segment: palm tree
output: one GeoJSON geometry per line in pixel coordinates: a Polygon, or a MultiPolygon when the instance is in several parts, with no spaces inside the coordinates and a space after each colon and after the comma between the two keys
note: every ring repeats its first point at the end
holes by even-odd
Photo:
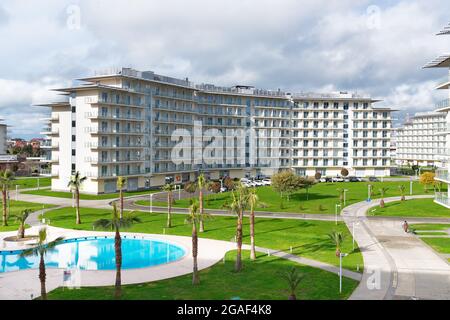
{"type": "Polygon", "coordinates": [[[120,218],[123,218],[124,202],[123,194],[123,190],[125,187],[127,183],[127,178],[122,176],[119,176],[117,179],[117,189],[119,189],[120,205],[120,218]]]}
{"type": "Polygon", "coordinates": [[[293,267],[290,270],[283,274],[282,275],[283,278],[287,281],[289,288],[288,290],[289,294],[289,300],[297,300],[296,295],[296,290],[300,283],[303,278],[303,275],[298,273],[298,272],[297,268],[293,267]]]}
{"type": "Polygon", "coordinates": [[[242,186],[238,186],[237,190],[232,192],[232,198],[233,196],[232,202],[229,206],[230,211],[237,215],[236,239],[237,247],[237,255],[235,267],[235,271],[237,272],[241,271],[242,267],[242,242],[243,234],[242,230],[243,226],[243,217],[245,209],[248,205],[248,196],[247,189],[242,186]]]}
{"type": "Polygon", "coordinates": [[[345,238],[344,234],[341,232],[333,231],[332,233],[328,234],[328,235],[336,247],[336,256],[339,257],[341,253],[341,246],[345,238]]]}
{"type": "Polygon", "coordinates": [[[380,204],[380,208],[384,208],[385,204],[384,199],[386,193],[389,188],[387,187],[381,187],[383,188],[379,188],[379,190],[381,197],[380,204]]]}
{"type": "Polygon", "coordinates": [[[401,201],[405,201],[405,193],[406,189],[405,185],[399,185],[398,187],[400,191],[401,195],[401,201]]]}
{"type": "Polygon", "coordinates": [[[192,239],[192,245],[193,267],[193,273],[192,284],[195,285],[199,284],[200,281],[198,271],[197,257],[198,255],[198,243],[197,224],[200,220],[199,211],[199,206],[197,202],[193,201],[189,209],[189,214],[187,218],[186,217],[186,222],[192,224],[192,231],[191,235],[192,239]]]}
{"type": "Polygon", "coordinates": [[[17,221],[19,223],[19,227],[18,232],[17,239],[23,239],[25,236],[25,222],[29,215],[31,214],[32,210],[30,209],[24,209],[19,213],[15,215],[16,219],[16,223],[17,221]]]}
{"type": "Polygon", "coordinates": [[[254,188],[249,191],[248,196],[248,203],[250,207],[250,232],[251,248],[250,257],[251,261],[256,259],[255,240],[255,209],[259,201],[259,199],[255,189],[254,188]]]}
{"type": "Polygon", "coordinates": [[[167,206],[168,210],[167,223],[167,227],[170,228],[171,228],[171,213],[173,201],[173,195],[174,187],[173,183],[166,183],[161,189],[166,192],[167,192],[167,206]]]}
{"type": "Polygon", "coordinates": [[[82,184],[87,178],[88,177],[81,177],[81,176],[78,170],[71,178],[68,184],[68,188],[69,186],[74,193],[75,191],[76,205],[76,224],[81,224],[80,212],[79,201],[80,199],[79,190],[82,184]]]}
{"type": "Polygon", "coordinates": [[[3,215],[3,226],[7,226],[8,224],[7,219],[8,221],[7,202],[7,197],[9,189],[11,186],[11,184],[14,179],[14,175],[12,171],[8,169],[0,171],[0,183],[2,195],[3,215]]]}
{"type": "Polygon", "coordinates": [[[107,230],[111,230],[115,232],[115,255],[116,269],[115,292],[115,298],[118,299],[121,297],[121,276],[122,256],[121,241],[120,230],[123,229],[128,228],[134,223],[138,223],[142,221],[132,213],[120,219],[120,215],[118,212],[117,207],[115,203],[113,203],[112,215],[111,219],[100,219],[94,222],[93,226],[96,228],[99,228],[107,230]]]}
{"type": "Polygon", "coordinates": [[[197,180],[197,188],[199,191],[199,212],[200,216],[199,225],[199,232],[204,232],[204,221],[203,217],[204,213],[203,202],[203,190],[205,187],[207,183],[206,179],[203,173],[201,174],[200,174],[197,180]]]}
{"type": "Polygon", "coordinates": [[[52,251],[57,244],[64,238],[60,237],[51,242],[47,242],[47,232],[46,228],[39,229],[38,242],[35,247],[27,249],[21,252],[21,256],[24,257],[34,255],[39,255],[40,259],[39,268],[39,276],[41,287],[41,300],[47,300],[46,283],[46,275],[45,260],[45,256],[48,252],[52,251]]]}

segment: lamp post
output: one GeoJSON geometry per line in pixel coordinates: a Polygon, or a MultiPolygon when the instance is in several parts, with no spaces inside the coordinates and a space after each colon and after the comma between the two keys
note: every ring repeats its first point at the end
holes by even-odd
{"type": "Polygon", "coordinates": [[[339,274],[339,293],[342,293],[342,261],[343,257],[345,257],[349,254],[345,253],[340,253],[340,257],[339,274]]]}
{"type": "Polygon", "coordinates": [[[149,209],[150,211],[148,212],[153,213],[153,203],[152,205],[153,201],[153,193],[150,193],[150,205],[149,209]]]}
{"type": "Polygon", "coordinates": [[[371,201],[371,189],[372,185],[370,184],[368,184],[368,201],[371,201]]]}
{"type": "Polygon", "coordinates": [[[181,200],[181,185],[175,185],[175,190],[179,189],[178,190],[179,200],[181,200]]]}
{"type": "Polygon", "coordinates": [[[344,189],[343,191],[344,195],[344,199],[343,204],[345,208],[346,205],[346,193],[348,190],[349,189],[344,189]]]}
{"type": "Polygon", "coordinates": [[[414,194],[413,193],[413,178],[411,175],[410,180],[410,195],[414,194]]]}
{"type": "Polygon", "coordinates": [[[16,202],[18,199],[18,185],[14,186],[16,187],[15,200],[16,202]]]}
{"type": "Polygon", "coordinates": [[[340,209],[341,205],[340,204],[336,204],[335,209],[335,223],[337,226],[338,222],[338,206],[340,209]]]}
{"type": "Polygon", "coordinates": [[[37,178],[37,190],[41,189],[40,188],[40,180],[41,179],[37,178]]]}

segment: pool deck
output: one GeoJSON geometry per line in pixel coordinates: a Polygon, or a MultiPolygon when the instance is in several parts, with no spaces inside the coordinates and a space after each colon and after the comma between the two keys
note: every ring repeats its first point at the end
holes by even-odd
{"type": "MultiPolygon", "coordinates": [[[[122,284],[133,284],[156,281],[192,273],[192,249],[190,237],[133,233],[122,232],[122,236],[150,239],[164,240],[183,247],[186,251],[186,255],[179,260],[166,264],[144,268],[122,270],[122,284]]],[[[4,273],[0,273],[0,300],[26,300],[40,296],[40,285],[37,268],[4,273]]],[[[222,241],[199,238],[198,263],[199,270],[207,268],[222,260],[227,251],[235,249],[235,243],[222,241]]],[[[102,286],[113,285],[115,281],[115,270],[104,270],[100,271],[80,270],[76,283],[81,286],[102,286]]],[[[52,227],[48,227],[48,235],[50,240],[62,236],[66,239],[97,236],[114,236],[113,232],[85,231],[70,230],[52,227]]],[[[62,286],[64,269],[47,268],[47,292],[62,286]]],[[[0,251],[23,250],[24,246],[5,244],[2,238],[16,234],[16,232],[6,232],[1,234],[0,243],[0,251]]],[[[27,228],[27,234],[37,234],[37,227],[27,228]]]]}

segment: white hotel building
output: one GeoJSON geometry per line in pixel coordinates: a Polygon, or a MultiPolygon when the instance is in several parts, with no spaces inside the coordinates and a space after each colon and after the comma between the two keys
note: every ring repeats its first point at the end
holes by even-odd
{"type": "MultiPolygon", "coordinates": [[[[441,112],[445,115],[446,121],[444,129],[442,133],[445,139],[444,160],[441,168],[436,171],[435,180],[446,183],[449,191],[443,193],[437,192],[435,196],[435,202],[444,206],[450,209],[450,202],[449,198],[450,194],[450,151],[450,99],[445,99],[437,104],[435,112],[441,112]]],[[[426,68],[444,68],[449,70],[449,79],[443,83],[438,85],[437,90],[450,90],[450,54],[440,56],[423,67],[426,68]]],[[[438,33],[438,35],[450,35],[450,25],[438,33]]]]}
{"type": "MultiPolygon", "coordinates": [[[[117,176],[128,177],[128,190],[159,186],[169,180],[179,183],[195,179],[201,170],[213,180],[224,176],[236,177],[253,176],[267,173],[266,169],[293,168],[298,174],[312,176],[319,171],[325,176],[338,176],[342,168],[347,168],[353,176],[389,176],[390,170],[391,108],[374,108],[373,103],[378,101],[371,98],[349,93],[317,94],[292,94],[279,91],[268,91],[246,86],[220,87],[205,84],[195,85],[189,81],[126,68],[80,79],[84,84],[68,88],[58,89],[66,98],[61,102],[46,104],[51,110],[50,125],[45,133],[51,137],[52,190],[68,190],[67,184],[70,177],[76,170],[88,177],[83,186],[83,192],[92,194],[115,192],[117,176]],[[171,156],[174,146],[180,146],[179,140],[171,141],[171,135],[175,129],[185,129],[180,139],[198,129],[197,123],[202,123],[201,132],[210,136],[218,136],[230,129],[254,132],[258,137],[255,144],[248,136],[242,143],[225,150],[211,153],[216,162],[184,163],[175,163],[171,156]],[[222,157],[231,155],[232,161],[224,162],[222,157]],[[211,134],[210,129],[217,129],[216,134],[211,134]]],[[[183,158],[195,158],[204,147],[210,144],[210,138],[204,137],[200,144],[194,142],[194,148],[179,155],[183,158]]]]}
{"type": "Polygon", "coordinates": [[[421,112],[416,114],[405,122],[402,127],[396,130],[396,154],[395,158],[396,164],[401,165],[436,166],[442,166],[443,156],[446,143],[445,137],[442,133],[446,126],[446,114],[439,112],[421,112]]]}

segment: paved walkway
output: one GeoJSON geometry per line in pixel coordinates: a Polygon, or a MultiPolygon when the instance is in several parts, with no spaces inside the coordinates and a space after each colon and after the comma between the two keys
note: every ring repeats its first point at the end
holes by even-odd
{"type": "MultiPolygon", "coordinates": [[[[368,219],[365,215],[367,210],[380,204],[378,199],[370,203],[362,202],[346,207],[343,211],[344,220],[351,231],[355,222],[354,236],[363,254],[365,267],[361,283],[349,299],[450,299],[450,264],[414,235],[403,231],[401,221],[388,219],[368,219]]],[[[385,198],[385,202],[399,201],[400,197],[385,198]]],[[[406,199],[429,198],[433,196],[413,196],[406,199]]]]}

